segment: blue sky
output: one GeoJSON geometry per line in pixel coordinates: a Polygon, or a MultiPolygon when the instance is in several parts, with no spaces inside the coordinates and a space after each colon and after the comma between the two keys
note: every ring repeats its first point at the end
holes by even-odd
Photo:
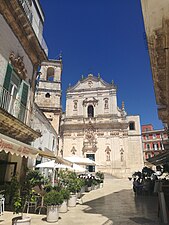
{"type": "Polygon", "coordinates": [[[150,65],[141,10],[140,0],[49,0],[40,0],[45,15],[44,36],[48,46],[50,59],[56,59],[61,51],[63,58],[63,65],[62,82],[63,96],[62,100],[63,104],[63,108],[65,108],[65,102],[66,90],[69,84],[74,85],[80,79],[83,74],[85,78],[89,73],[96,75],[100,73],[102,79],[108,82],[114,81],[118,88],[117,93],[118,101],[118,105],[121,106],[121,102],[124,100],[127,113],[131,115],[139,114],[141,119],[141,124],[147,124],[152,123],[155,129],[163,128],[162,124],[158,117],[150,65]]]}

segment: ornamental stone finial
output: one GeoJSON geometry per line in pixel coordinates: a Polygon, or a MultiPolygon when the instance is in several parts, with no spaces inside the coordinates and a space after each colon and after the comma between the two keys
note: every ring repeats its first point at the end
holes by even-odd
{"type": "Polygon", "coordinates": [[[59,56],[59,60],[62,60],[62,51],[60,51],[59,56]]]}
{"type": "Polygon", "coordinates": [[[124,112],[125,109],[125,105],[123,100],[122,102],[122,109],[124,112]]]}

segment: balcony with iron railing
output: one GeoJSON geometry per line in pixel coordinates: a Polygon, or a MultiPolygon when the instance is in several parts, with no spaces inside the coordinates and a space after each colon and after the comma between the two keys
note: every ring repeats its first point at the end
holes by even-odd
{"type": "Polygon", "coordinates": [[[28,123],[28,117],[30,114],[30,110],[24,106],[19,98],[18,99],[13,97],[12,94],[1,86],[0,87],[0,108],[1,108],[13,116],[21,121],[26,124],[28,123]]]}
{"type": "Polygon", "coordinates": [[[33,16],[32,15],[30,1],[28,0],[19,0],[19,1],[21,4],[30,22],[31,24],[32,22],[32,18],[33,16]]]}
{"type": "Polygon", "coordinates": [[[23,105],[20,98],[16,98],[8,91],[1,86],[0,87],[0,133],[2,133],[6,135],[16,139],[20,141],[22,141],[26,143],[29,143],[33,141],[37,138],[41,136],[41,133],[33,129],[31,123],[32,120],[35,115],[28,108],[23,105]]]}
{"type": "Polygon", "coordinates": [[[47,56],[48,54],[48,48],[46,43],[43,37],[43,32],[42,34],[43,27],[42,29],[43,25],[42,26],[43,22],[39,22],[41,21],[40,17],[39,19],[35,19],[35,15],[33,13],[32,15],[32,10],[31,5],[29,0],[19,0],[20,4],[22,7],[26,15],[29,20],[32,27],[41,46],[45,52],[47,56]]]}

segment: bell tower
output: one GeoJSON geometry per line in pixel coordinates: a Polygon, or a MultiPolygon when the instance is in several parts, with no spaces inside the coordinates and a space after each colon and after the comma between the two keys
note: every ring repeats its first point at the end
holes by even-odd
{"type": "Polygon", "coordinates": [[[58,60],[50,60],[42,62],[40,72],[40,78],[38,82],[38,86],[37,91],[35,97],[35,102],[44,113],[49,120],[56,131],[58,134],[61,114],[61,109],[62,111],[61,104],[61,84],[62,64],[62,60],[60,59],[58,60]]]}

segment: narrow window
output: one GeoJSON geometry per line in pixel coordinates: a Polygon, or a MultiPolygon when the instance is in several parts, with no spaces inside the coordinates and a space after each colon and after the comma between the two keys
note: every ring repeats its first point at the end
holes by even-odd
{"type": "Polygon", "coordinates": [[[129,130],[135,130],[135,122],[129,122],[129,130]]]}
{"type": "Polygon", "coordinates": [[[94,109],[92,105],[89,105],[88,108],[88,117],[94,117],[94,109]]]}
{"type": "Polygon", "coordinates": [[[54,68],[50,67],[47,69],[47,81],[53,81],[54,79],[54,68]]]}
{"type": "Polygon", "coordinates": [[[147,150],[150,150],[150,146],[151,145],[147,144],[147,150]]]}

